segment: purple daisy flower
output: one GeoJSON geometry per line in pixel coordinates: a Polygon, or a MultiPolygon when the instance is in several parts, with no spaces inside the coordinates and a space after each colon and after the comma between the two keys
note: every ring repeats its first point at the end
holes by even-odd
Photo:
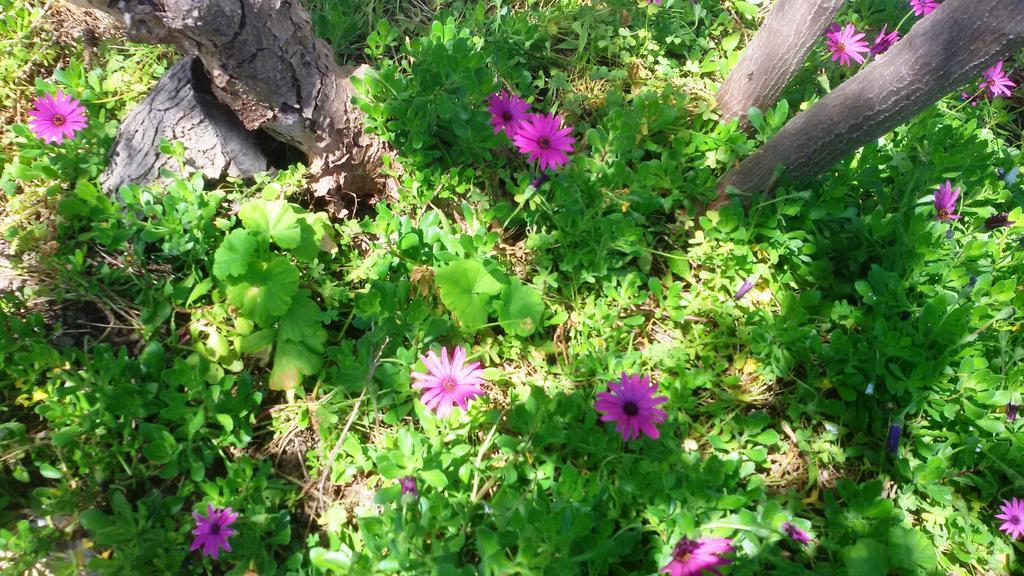
{"type": "Polygon", "coordinates": [[[931,13],[933,11],[940,5],[936,0],[908,0],[915,16],[924,16],[931,13]]]}
{"type": "Polygon", "coordinates": [[[36,136],[48,143],[61,144],[65,138],[73,139],[77,131],[81,130],[88,124],[84,109],[78,100],[58,90],[55,95],[46,94],[36,99],[33,110],[28,113],[33,118],[28,123],[36,136]]]}
{"type": "Polygon", "coordinates": [[[517,95],[509,93],[503,89],[501,91],[490,95],[488,99],[488,109],[491,115],[491,122],[495,135],[503,130],[509,138],[514,137],[519,123],[527,118],[530,106],[526,101],[517,95]]]}
{"type": "Polygon", "coordinates": [[[563,119],[552,112],[547,115],[539,114],[530,114],[527,119],[520,123],[514,137],[514,142],[520,152],[527,154],[530,161],[538,163],[541,171],[549,168],[556,169],[568,162],[568,153],[574,150],[573,145],[576,140],[571,134],[573,130],[573,126],[563,126],[563,119]]]}
{"type": "Polygon", "coordinates": [[[989,68],[982,74],[983,80],[979,85],[980,90],[988,90],[989,96],[994,98],[1002,96],[1009,97],[1016,84],[1010,81],[1007,75],[1003,70],[1003,61],[999,61],[993,66],[989,68]]]}
{"type": "Polygon", "coordinates": [[[838,60],[841,66],[851,66],[851,60],[861,64],[866,60],[862,54],[871,52],[866,41],[862,40],[866,34],[857,32],[853,24],[847,24],[838,31],[826,33],[826,44],[828,49],[832,54],[832,61],[838,60]]]}
{"type": "Polygon", "coordinates": [[[660,434],[655,425],[665,421],[667,413],[655,407],[669,400],[665,396],[654,396],[658,385],[651,383],[649,376],[627,375],[624,371],[619,382],[609,382],[610,392],[598,393],[595,408],[600,412],[604,412],[601,418],[602,422],[617,421],[616,429],[626,442],[639,437],[641,432],[654,439],[658,438],[660,434]]]}
{"type": "Polygon", "coordinates": [[[886,444],[886,448],[890,453],[894,454],[898,453],[900,438],[902,433],[902,429],[901,425],[893,423],[895,424],[890,424],[886,444]]]}
{"type": "Polygon", "coordinates": [[[991,230],[1003,227],[1009,227],[1016,223],[1013,221],[1009,221],[1009,212],[1001,212],[988,217],[985,221],[984,225],[986,229],[991,230]]]}
{"type": "Polygon", "coordinates": [[[895,43],[899,40],[900,36],[899,32],[895,30],[887,32],[887,25],[883,25],[883,27],[870,49],[870,53],[873,55],[879,55],[885,52],[895,43]]]}
{"type": "Polygon", "coordinates": [[[482,378],[483,370],[479,369],[480,362],[465,365],[466,351],[463,347],[459,346],[454,349],[453,354],[449,356],[447,349],[443,347],[440,358],[432,351],[428,351],[426,355],[420,357],[429,373],[412,372],[412,377],[418,381],[411,387],[424,390],[421,400],[428,408],[442,418],[448,415],[455,403],[466,412],[471,398],[485,394],[480,385],[486,381],[482,378]]]}
{"type": "Polygon", "coordinates": [[[1001,507],[1002,514],[994,516],[998,519],[1005,520],[999,529],[1016,540],[1020,538],[1024,533],[1024,501],[1014,497],[1012,500],[1005,500],[1001,507]]]}
{"type": "Polygon", "coordinates": [[[192,512],[198,526],[191,532],[195,537],[189,549],[191,551],[201,548],[201,553],[216,560],[220,549],[230,552],[231,548],[227,541],[235,531],[228,527],[238,518],[238,514],[232,511],[230,507],[222,509],[216,508],[211,504],[207,508],[208,515],[204,517],[196,512],[192,512]]]}
{"type": "Polygon", "coordinates": [[[671,561],[661,569],[661,573],[668,573],[672,576],[700,576],[706,572],[722,576],[716,567],[724,566],[732,563],[731,559],[723,558],[722,555],[733,552],[733,547],[729,539],[719,538],[692,540],[683,537],[674,548],[671,561]]]}
{"type": "Polygon", "coordinates": [[[945,183],[940,185],[938,189],[934,194],[933,202],[935,207],[937,220],[941,222],[959,219],[959,215],[954,213],[956,207],[956,203],[961,193],[960,187],[953,188],[950,181],[948,179],[945,183]]]}
{"type": "Polygon", "coordinates": [[[1007,404],[1006,409],[1006,419],[1011,422],[1015,421],[1017,418],[1019,407],[1017,404],[1011,402],[1007,404]]]}
{"type": "Polygon", "coordinates": [[[404,495],[411,495],[414,497],[418,497],[418,487],[416,478],[412,476],[406,476],[398,479],[401,489],[401,493],[404,495]]]}
{"type": "Polygon", "coordinates": [[[802,544],[807,544],[811,542],[812,538],[808,533],[791,522],[788,521],[782,524],[782,529],[788,537],[789,536],[793,541],[802,544]]]}
{"type": "Polygon", "coordinates": [[[734,300],[739,300],[743,298],[754,286],[757,280],[757,276],[751,276],[745,279],[737,291],[734,296],[734,300]]]}
{"type": "Polygon", "coordinates": [[[827,38],[837,34],[842,30],[842,26],[837,22],[832,22],[825,30],[824,34],[827,38]]]}

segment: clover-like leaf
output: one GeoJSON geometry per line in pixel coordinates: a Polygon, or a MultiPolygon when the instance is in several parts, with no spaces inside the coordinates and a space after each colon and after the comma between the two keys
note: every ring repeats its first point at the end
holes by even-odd
{"type": "Polygon", "coordinates": [[[266,201],[262,200],[255,200],[244,205],[239,212],[239,216],[245,228],[259,234],[265,235],[282,248],[291,249],[299,245],[302,235],[298,217],[293,207],[283,200],[266,201]]]}
{"type": "Polygon", "coordinates": [[[893,526],[889,529],[888,542],[890,561],[897,566],[905,569],[910,573],[931,573],[937,566],[937,558],[935,549],[928,538],[922,533],[914,529],[901,526],[893,526]]]}
{"type": "Polygon", "coordinates": [[[504,288],[497,306],[498,318],[504,329],[510,333],[525,337],[530,335],[537,329],[544,311],[544,304],[541,293],[534,288],[523,284],[517,278],[513,278],[510,284],[504,288]]]}
{"type": "Polygon", "coordinates": [[[484,267],[480,262],[469,260],[458,260],[435,272],[435,283],[439,287],[442,301],[466,329],[475,330],[486,324],[492,296],[497,295],[503,287],[484,267]]]}
{"type": "Polygon", "coordinates": [[[888,573],[889,567],[887,551],[883,544],[874,539],[862,538],[853,545],[848,547],[844,550],[845,564],[849,574],[860,576],[884,576],[888,573]]]}
{"type": "Polygon", "coordinates": [[[241,310],[242,315],[265,328],[269,327],[289,310],[292,300],[298,289],[299,273],[298,269],[284,257],[274,256],[269,262],[260,264],[238,279],[238,283],[227,287],[227,299],[230,304],[241,310]]]}
{"type": "Polygon", "coordinates": [[[303,377],[314,374],[319,371],[322,366],[322,356],[312,350],[303,343],[279,340],[275,353],[273,367],[268,384],[272,390],[289,390],[297,386],[303,377]]]}
{"type": "Polygon", "coordinates": [[[279,337],[283,340],[302,342],[315,352],[323,352],[327,337],[327,333],[320,318],[321,308],[309,297],[308,292],[303,290],[298,293],[292,300],[291,307],[281,319],[280,324],[279,337]]]}
{"type": "Polygon", "coordinates": [[[226,279],[230,277],[243,275],[247,271],[251,259],[257,248],[257,242],[250,231],[243,229],[235,229],[226,236],[214,255],[213,274],[219,278],[226,279]]]}

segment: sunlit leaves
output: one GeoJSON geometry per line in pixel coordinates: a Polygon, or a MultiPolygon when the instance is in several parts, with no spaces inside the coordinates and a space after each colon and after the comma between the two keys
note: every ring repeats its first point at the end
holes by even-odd
{"type": "Polygon", "coordinates": [[[289,249],[298,247],[302,236],[298,218],[293,208],[285,200],[266,201],[258,200],[247,203],[239,210],[239,217],[246,229],[266,236],[282,248],[289,249]]]}
{"type": "Polygon", "coordinates": [[[257,241],[249,231],[244,229],[237,229],[229,233],[215,253],[213,271],[215,276],[222,279],[226,279],[233,276],[239,276],[245,273],[249,266],[249,263],[257,248],[257,241]]]}
{"type": "Polygon", "coordinates": [[[437,271],[435,275],[435,281],[440,290],[442,301],[466,329],[473,330],[482,327],[487,321],[491,298],[501,292],[502,284],[491,275],[480,262],[469,260],[459,260],[437,271]]]}
{"type": "Polygon", "coordinates": [[[517,278],[513,278],[510,283],[502,292],[500,300],[497,306],[499,320],[506,331],[524,337],[529,336],[538,328],[544,309],[544,304],[540,292],[533,288],[522,284],[517,278]]]}
{"type": "Polygon", "coordinates": [[[268,262],[259,264],[242,276],[239,282],[230,286],[227,291],[228,303],[240,309],[241,313],[263,327],[268,327],[278,318],[288,311],[292,298],[298,289],[299,275],[298,269],[284,257],[274,255],[268,262]]]}

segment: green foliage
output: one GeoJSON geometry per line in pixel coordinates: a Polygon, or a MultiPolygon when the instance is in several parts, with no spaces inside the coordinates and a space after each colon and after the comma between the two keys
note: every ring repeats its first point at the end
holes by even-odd
{"type": "Polygon", "coordinates": [[[241,207],[238,214],[243,227],[232,230],[214,253],[213,274],[225,285],[226,303],[240,312],[240,319],[252,324],[236,322],[237,332],[243,338],[239,348],[245,354],[268,353],[273,349],[274,358],[269,383],[272,390],[292,390],[305,377],[320,371],[327,336],[324,326],[324,313],[307,290],[300,290],[300,270],[293,261],[308,264],[316,260],[322,239],[328,236],[329,225],[323,215],[311,214],[283,200],[252,200],[241,207]],[[273,250],[274,246],[287,252],[283,255],[273,250]]]}
{"type": "MultiPolygon", "coordinates": [[[[444,21],[434,21],[427,35],[408,41],[400,47],[402,58],[384,64],[367,74],[365,78],[352,80],[360,95],[354,102],[367,114],[366,126],[369,130],[396,144],[406,159],[414,165],[427,166],[439,161],[452,166],[485,161],[491,158],[490,150],[499,140],[491,134],[486,110],[481,106],[487,96],[497,89],[493,74],[486,66],[486,56],[482,49],[483,39],[473,36],[468,29],[458,28],[453,16],[444,21]]],[[[393,42],[396,36],[382,20],[370,40],[370,52],[382,53],[384,44],[393,42]]]]}
{"type": "MultiPolygon", "coordinates": [[[[3,236],[33,284],[0,297],[0,566],[21,574],[43,561],[53,573],[148,574],[654,574],[668,562],[678,538],[728,537],[738,549],[725,576],[1016,574],[1021,548],[998,531],[997,506],[1022,486],[1021,423],[1006,420],[1005,406],[1022,400],[1022,224],[988,231],[983,219],[1003,210],[1021,222],[1024,185],[994,171],[1024,164],[1012,101],[963,106],[955,95],[859,152],[814,183],[781,183],[775,196],[702,213],[717,178],[850,73],[831,67],[821,75],[817,50],[777,106],[751,113],[752,135],[718,121],[709,99],[755,26],[760,3],[738,2],[459,3],[434,16],[421,4],[318,0],[309,4],[317,30],[340,56],[369,57],[375,69],[359,88],[370,127],[396,144],[403,169],[395,196],[380,200],[369,215],[334,221],[307,200],[302,166],[256,177],[254,182],[210,182],[190,171],[181,144],[163,143],[178,165],[159,185],[130,185],[109,196],[96,185],[118,119],[163,71],[163,51],[108,39],[84,66],[80,49],[52,45],[32,25],[43,5],[1,2],[0,37],[10,49],[0,91],[22,102],[60,86],[84,100],[90,127],[63,147],[41,144],[16,117],[3,143],[3,236]],[[578,143],[569,163],[542,182],[487,123],[486,95],[505,86],[572,123],[578,143]],[[462,345],[484,369],[486,394],[465,413],[439,419],[425,408],[409,374],[423,369],[421,354],[462,345]],[[626,443],[594,409],[595,396],[623,372],[649,374],[669,400],[659,437],[626,443]],[[190,550],[193,511],[228,505],[240,514],[229,551],[215,561],[190,550]],[[936,223],[930,194],[946,178],[964,189],[958,223],[936,223]],[[779,528],[789,520],[815,536],[808,546],[796,546],[779,528]],[[891,422],[905,430],[895,455],[884,448],[891,422]],[[415,476],[419,495],[402,495],[398,480],[415,476]],[[736,301],[736,287],[753,276],[755,288],[736,301]],[[38,54],[29,80],[17,75],[38,54]]],[[[855,18],[863,30],[903,17],[892,6],[871,5],[855,18]]]]}

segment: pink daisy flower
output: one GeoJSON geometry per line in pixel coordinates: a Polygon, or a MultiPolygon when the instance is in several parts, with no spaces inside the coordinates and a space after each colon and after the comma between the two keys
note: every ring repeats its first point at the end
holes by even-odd
{"type": "Polygon", "coordinates": [[[486,394],[479,385],[486,381],[482,378],[483,370],[479,369],[480,362],[465,365],[466,351],[462,346],[454,347],[453,355],[449,356],[447,349],[443,347],[440,358],[432,350],[420,358],[427,368],[428,374],[413,372],[412,376],[417,382],[412,385],[413,388],[425,390],[420,400],[440,417],[446,417],[455,404],[467,412],[469,402],[472,398],[486,394]]]}
{"type": "Polygon", "coordinates": [[[827,38],[833,35],[837,34],[842,30],[842,26],[836,22],[832,22],[825,30],[824,34],[827,38]]]}
{"type": "Polygon", "coordinates": [[[228,527],[239,517],[230,507],[222,509],[208,505],[208,515],[204,517],[198,513],[192,512],[197,524],[192,533],[195,537],[189,549],[191,551],[201,548],[201,553],[217,560],[220,548],[230,553],[231,547],[226,540],[236,532],[228,527]]]}
{"type": "Polygon", "coordinates": [[[915,16],[924,16],[932,12],[940,5],[936,0],[908,0],[915,16]]]}
{"type": "Polygon", "coordinates": [[[832,54],[832,61],[838,60],[841,66],[849,66],[852,60],[862,64],[866,59],[861,54],[870,52],[867,42],[863,40],[866,34],[857,32],[853,24],[847,24],[838,31],[826,33],[827,40],[826,44],[828,49],[832,54]]]}
{"type": "Polygon", "coordinates": [[[530,114],[527,119],[519,124],[513,141],[521,153],[527,154],[530,162],[537,162],[541,171],[549,168],[556,169],[568,162],[567,153],[574,150],[573,145],[576,139],[571,135],[573,126],[563,126],[563,119],[552,112],[547,115],[539,114],[530,114]]]}
{"type": "Polygon", "coordinates": [[[619,382],[609,382],[610,392],[598,393],[595,408],[600,412],[605,412],[600,421],[617,421],[616,429],[623,437],[624,441],[638,438],[641,432],[654,439],[658,438],[660,434],[655,425],[665,421],[667,413],[655,407],[669,400],[663,396],[653,396],[657,391],[657,385],[651,383],[649,376],[627,375],[624,371],[619,382]]]}
{"type": "Polygon", "coordinates": [[[1024,533],[1024,501],[1014,498],[1011,500],[1005,500],[1001,507],[1002,514],[995,515],[995,517],[1004,521],[999,529],[1016,540],[1020,538],[1024,533]]]}
{"type": "Polygon", "coordinates": [[[491,115],[491,122],[495,135],[503,130],[509,138],[514,137],[519,123],[527,118],[530,106],[525,100],[514,94],[509,93],[504,89],[499,92],[492,94],[488,97],[488,109],[491,115]]]}
{"type": "Polygon", "coordinates": [[[883,25],[883,27],[870,49],[870,53],[873,55],[878,55],[885,52],[895,43],[899,40],[900,36],[899,32],[895,30],[887,33],[887,25],[883,25]]]}
{"type": "Polygon", "coordinates": [[[802,544],[807,544],[811,542],[812,538],[808,533],[791,522],[788,521],[782,524],[782,529],[788,537],[789,536],[793,541],[802,544]]]}
{"type": "Polygon", "coordinates": [[[936,212],[936,219],[941,222],[959,219],[959,215],[955,214],[956,204],[961,192],[959,187],[953,188],[950,181],[948,179],[945,183],[940,185],[938,189],[934,194],[933,201],[936,212]]]}
{"type": "Polygon", "coordinates": [[[29,122],[30,127],[37,137],[49,143],[61,144],[65,138],[73,140],[76,132],[84,128],[87,124],[85,112],[79,101],[59,90],[55,95],[44,95],[36,99],[33,110],[28,113],[33,118],[29,122]]]}
{"type": "Polygon", "coordinates": [[[724,566],[732,563],[732,560],[721,557],[721,555],[730,553],[734,550],[729,539],[718,538],[694,540],[683,538],[677,544],[673,552],[673,559],[661,569],[661,573],[668,573],[672,576],[700,576],[706,572],[722,576],[717,567],[724,566]]]}
{"type": "Polygon", "coordinates": [[[1010,97],[1012,89],[1017,85],[1011,81],[1003,70],[1003,61],[999,61],[983,73],[983,81],[979,84],[979,88],[983,90],[988,90],[991,97],[997,97],[1001,96],[1010,97]]]}

